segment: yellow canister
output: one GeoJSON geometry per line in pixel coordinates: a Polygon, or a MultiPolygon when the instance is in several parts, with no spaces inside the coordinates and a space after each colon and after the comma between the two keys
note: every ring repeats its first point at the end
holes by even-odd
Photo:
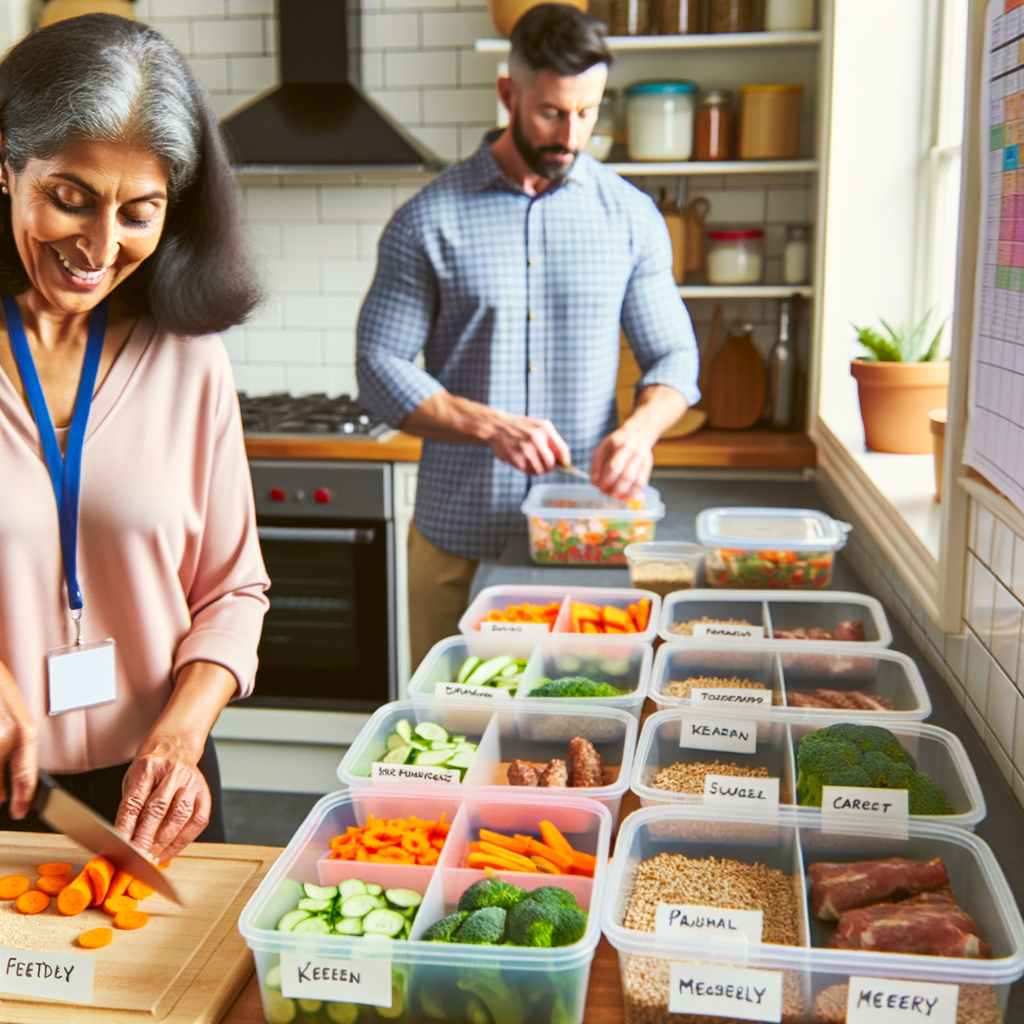
{"type": "Polygon", "coordinates": [[[741,86],[738,140],[738,154],[740,159],[753,160],[795,159],[799,153],[801,110],[803,86],[795,84],[760,84],[741,86]]]}

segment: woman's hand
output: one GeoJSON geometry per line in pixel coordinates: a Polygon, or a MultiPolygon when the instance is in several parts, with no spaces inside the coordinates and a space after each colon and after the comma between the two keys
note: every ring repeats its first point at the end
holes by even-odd
{"type": "Polygon", "coordinates": [[[38,751],[37,728],[12,675],[5,665],[0,661],[0,806],[10,798],[9,813],[13,820],[22,820],[30,810],[38,779],[38,751]],[[4,769],[5,764],[9,766],[10,786],[9,793],[6,783],[4,769]]]}

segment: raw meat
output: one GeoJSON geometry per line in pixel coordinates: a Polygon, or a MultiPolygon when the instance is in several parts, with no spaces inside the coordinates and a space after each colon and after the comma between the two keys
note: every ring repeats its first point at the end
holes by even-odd
{"type": "Polygon", "coordinates": [[[900,896],[925,892],[949,885],[949,877],[941,857],[927,862],[898,857],[879,860],[847,863],[816,862],[809,866],[808,873],[812,881],[810,893],[811,911],[817,917],[824,920],[838,920],[844,911],[864,907],[900,896]]]}
{"type": "Polygon", "coordinates": [[[812,627],[808,628],[800,627],[791,630],[779,629],[773,629],[773,635],[775,639],[801,640],[844,641],[864,641],[864,627],[862,622],[858,620],[846,620],[838,623],[832,633],[820,627],[812,627]]]}
{"type": "Polygon", "coordinates": [[[797,707],[881,711],[892,711],[892,703],[886,699],[867,694],[859,690],[842,691],[830,689],[818,688],[813,695],[797,691],[787,690],[787,700],[790,706],[797,707]]]}
{"type": "Polygon", "coordinates": [[[786,696],[787,704],[792,707],[800,707],[824,709],[834,709],[835,705],[823,700],[818,697],[797,691],[787,690],[786,696]]]}

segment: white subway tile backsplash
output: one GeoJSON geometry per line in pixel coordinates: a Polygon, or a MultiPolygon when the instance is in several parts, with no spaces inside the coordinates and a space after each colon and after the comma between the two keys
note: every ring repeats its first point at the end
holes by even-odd
{"type": "Polygon", "coordinates": [[[282,325],[282,297],[272,292],[267,296],[262,304],[256,309],[247,322],[247,326],[279,327],[282,325]]]}
{"type": "Polygon", "coordinates": [[[997,767],[1004,780],[1011,785],[1013,780],[1013,768],[1010,759],[991,730],[987,729],[985,735],[985,744],[997,767]]]}
{"type": "Polygon", "coordinates": [[[446,160],[454,160],[460,157],[458,146],[458,130],[453,127],[407,127],[411,134],[440,157],[446,160]]]}
{"type": "Polygon", "coordinates": [[[356,257],[356,232],[354,224],[313,224],[285,223],[282,228],[282,252],[285,257],[356,257]]]}
{"type": "Polygon", "coordinates": [[[1019,694],[1015,686],[998,665],[992,662],[985,712],[985,716],[990,728],[995,734],[1004,750],[1009,751],[1013,749],[1017,702],[1019,694]]]}
{"type": "Polygon", "coordinates": [[[174,20],[172,21],[155,21],[153,27],[170,40],[183,55],[189,56],[191,52],[191,43],[189,29],[189,22],[184,20],[174,20]]]}
{"type": "Polygon", "coordinates": [[[947,634],[945,642],[945,657],[957,679],[963,679],[966,673],[967,655],[967,634],[962,633],[958,634],[947,634]]]}
{"type": "Polygon", "coordinates": [[[227,10],[228,15],[240,15],[259,14],[274,15],[274,0],[226,0],[227,10]]]}
{"type": "Polygon", "coordinates": [[[317,190],[312,187],[307,188],[248,187],[243,190],[244,200],[244,215],[250,223],[262,221],[289,222],[303,221],[316,222],[318,217],[317,190]]]}
{"type": "Polygon", "coordinates": [[[199,81],[208,91],[226,91],[228,87],[228,58],[221,56],[215,57],[194,57],[189,62],[190,66],[199,81]]]}
{"type": "Polygon", "coordinates": [[[984,644],[988,645],[990,640],[995,591],[995,579],[984,565],[976,559],[970,558],[969,563],[969,573],[965,612],[967,620],[984,644]]]}
{"type": "Polygon", "coordinates": [[[498,34],[490,15],[484,10],[476,11],[460,11],[456,13],[435,12],[423,17],[423,32],[422,45],[429,47],[464,46],[471,47],[477,38],[496,37],[498,34]]]}
{"type": "Polygon", "coordinates": [[[156,20],[167,18],[217,17],[225,15],[225,8],[223,0],[150,0],[150,17],[156,20]]]}
{"type": "Polygon", "coordinates": [[[307,296],[303,295],[285,295],[283,299],[283,322],[286,327],[353,327],[358,314],[359,300],[350,296],[332,295],[307,296]]]}
{"type": "Polygon", "coordinates": [[[1014,741],[1011,753],[1016,768],[1020,771],[1024,771],[1024,697],[1018,693],[1016,698],[1015,715],[1014,741]]]}
{"type": "Polygon", "coordinates": [[[392,50],[398,48],[412,49],[420,45],[419,34],[419,18],[417,13],[364,13],[361,20],[362,46],[367,48],[392,50]]]}
{"type": "Polygon", "coordinates": [[[277,56],[229,56],[228,61],[230,90],[251,92],[266,90],[276,83],[278,71],[277,56]]]}
{"type": "Polygon", "coordinates": [[[493,88],[496,81],[498,65],[502,58],[493,54],[478,53],[472,50],[458,50],[458,86],[489,86],[493,88]]]}
{"type": "Polygon", "coordinates": [[[1013,546],[1013,565],[1011,585],[1013,591],[1020,600],[1024,601],[1024,538],[1015,535],[1013,546]]]}
{"type": "Polygon", "coordinates": [[[385,81],[387,89],[395,88],[456,86],[458,81],[456,50],[432,51],[415,53],[397,52],[385,54],[385,81]]]}
{"type": "Polygon", "coordinates": [[[711,205],[707,218],[708,225],[747,223],[761,223],[765,216],[765,192],[760,190],[720,192],[701,191],[695,194],[705,197],[711,205]]]}
{"type": "Polygon", "coordinates": [[[356,344],[354,330],[329,330],[322,333],[322,354],[325,364],[353,366],[355,362],[356,344]]]}
{"type": "Polygon", "coordinates": [[[990,564],[995,518],[992,513],[983,506],[978,505],[978,511],[974,551],[984,564],[990,564]]]}
{"type": "Polygon", "coordinates": [[[258,18],[214,20],[196,19],[191,25],[192,50],[195,55],[216,54],[262,54],[264,50],[263,19],[258,18]]]}
{"type": "Polygon", "coordinates": [[[232,367],[235,380],[235,386],[237,390],[253,395],[269,394],[284,391],[284,366],[279,363],[274,365],[268,365],[236,364],[232,367]]]}
{"type": "Polygon", "coordinates": [[[968,633],[968,644],[967,669],[965,680],[965,686],[969,699],[983,712],[986,705],[989,681],[992,661],[988,653],[973,633],[968,633]]]}
{"type": "Polygon", "coordinates": [[[986,727],[984,718],[968,696],[964,703],[964,711],[971,725],[975,731],[980,737],[984,738],[986,727]]]}
{"type": "Polygon", "coordinates": [[[325,369],[319,366],[314,367],[306,366],[285,366],[285,385],[288,391],[297,395],[327,392],[332,393],[325,385],[325,369]]]}
{"type": "Polygon", "coordinates": [[[274,258],[282,256],[282,235],[281,224],[274,222],[267,222],[263,223],[248,223],[245,228],[252,250],[257,257],[268,258],[274,258]]]}
{"type": "Polygon", "coordinates": [[[495,94],[493,88],[477,88],[447,89],[423,89],[423,116],[425,124],[463,124],[472,122],[484,124],[493,124],[495,117],[495,94]]]}
{"type": "Polygon", "coordinates": [[[377,50],[363,50],[360,59],[361,84],[364,90],[371,91],[381,90],[384,86],[384,52],[377,50]]]}
{"type": "Polygon", "coordinates": [[[376,260],[353,260],[320,260],[320,289],[326,293],[342,293],[362,296],[370,286],[376,269],[376,260]]]}
{"type": "Polygon", "coordinates": [[[317,294],[321,291],[319,282],[320,260],[293,258],[291,259],[265,259],[261,265],[265,286],[277,293],[310,293],[317,294]]]}
{"type": "Polygon", "coordinates": [[[368,95],[377,103],[393,118],[408,128],[422,122],[422,92],[418,89],[393,89],[368,90],[368,95]]]}
{"type": "Polygon", "coordinates": [[[996,581],[990,648],[991,652],[1011,678],[1015,678],[1017,673],[1018,650],[1021,638],[1022,608],[1020,603],[1000,582],[996,581]]]}
{"type": "Polygon", "coordinates": [[[376,257],[378,242],[386,224],[382,222],[362,222],[357,225],[357,234],[358,254],[361,259],[368,260],[376,257]]]}
{"type": "Polygon", "coordinates": [[[774,189],[768,189],[767,198],[767,219],[772,222],[795,223],[806,223],[812,219],[811,194],[809,190],[801,188],[783,189],[774,189]]]}
{"type": "Polygon", "coordinates": [[[244,329],[241,327],[235,327],[221,333],[221,339],[224,344],[232,363],[240,362],[244,361],[245,356],[244,337],[244,329]]]}
{"type": "Polygon", "coordinates": [[[320,330],[270,330],[251,326],[246,332],[246,342],[248,358],[254,362],[280,362],[286,364],[320,364],[320,330]]]}
{"type": "Polygon", "coordinates": [[[993,526],[992,553],[989,565],[995,576],[1008,586],[1012,584],[1012,571],[1014,534],[1001,520],[995,519],[993,526]]]}
{"type": "Polygon", "coordinates": [[[320,191],[321,218],[326,221],[338,220],[349,221],[369,220],[374,221],[381,221],[389,219],[393,211],[394,196],[392,186],[374,187],[369,186],[357,187],[337,187],[323,186],[320,191]]]}

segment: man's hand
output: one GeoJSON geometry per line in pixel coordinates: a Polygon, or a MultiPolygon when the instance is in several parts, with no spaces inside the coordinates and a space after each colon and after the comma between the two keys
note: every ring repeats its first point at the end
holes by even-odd
{"type": "Polygon", "coordinates": [[[500,412],[495,415],[492,436],[487,440],[495,457],[524,473],[531,475],[541,475],[552,471],[557,464],[567,465],[571,463],[571,451],[549,420],[518,416],[500,412]]]}

